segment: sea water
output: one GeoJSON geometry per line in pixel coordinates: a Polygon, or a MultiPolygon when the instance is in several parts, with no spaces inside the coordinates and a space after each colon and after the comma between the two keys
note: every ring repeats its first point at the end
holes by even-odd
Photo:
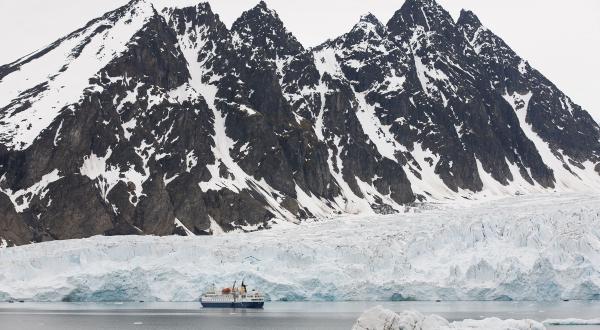
{"type": "MultiPolygon", "coordinates": [[[[0,303],[0,329],[15,329],[19,330],[40,329],[48,330],[95,329],[225,329],[270,329],[305,330],[322,329],[335,330],[340,329],[349,330],[363,311],[376,305],[380,305],[397,312],[405,310],[415,310],[427,314],[437,314],[449,320],[478,319],[490,317],[498,317],[502,319],[533,319],[538,321],[567,318],[591,319],[600,317],[600,301],[535,302],[428,302],[405,301],[401,302],[267,302],[264,309],[204,309],[197,302],[177,303],[157,303],[137,302],[115,303],[0,303]]],[[[592,326],[548,326],[552,330],[583,330],[600,329],[600,325],[592,326]]]]}

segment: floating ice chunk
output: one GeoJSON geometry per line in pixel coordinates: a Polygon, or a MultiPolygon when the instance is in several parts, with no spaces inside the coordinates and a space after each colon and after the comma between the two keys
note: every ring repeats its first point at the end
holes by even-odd
{"type": "Polygon", "coordinates": [[[381,306],[376,306],[364,312],[355,323],[352,330],[403,330],[450,329],[448,321],[438,316],[434,315],[425,316],[419,312],[413,311],[405,311],[398,314],[381,306]]]}
{"type": "Polygon", "coordinates": [[[583,319],[571,318],[567,318],[565,319],[548,319],[542,322],[543,324],[552,326],[559,325],[600,325],[600,318],[592,319],[583,319]]]}
{"type": "Polygon", "coordinates": [[[469,320],[450,322],[443,318],[437,315],[424,315],[416,311],[404,311],[398,314],[381,306],[376,306],[364,312],[355,323],[352,330],[473,330],[477,329],[494,330],[542,330],[546,329],[543,324],[532,320],[501,320],[497,318],[489,318],[481,320],[469,320]]]}

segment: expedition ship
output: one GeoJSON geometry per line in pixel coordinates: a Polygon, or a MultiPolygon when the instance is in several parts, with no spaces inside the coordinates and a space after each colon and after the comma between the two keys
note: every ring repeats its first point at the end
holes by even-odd
{"type": "Polygon", "coordinates": [[[259,292],[255,290],[248,292],[246,286],[242,280],[241,286],[236,289],[236,281],[231,288],[223,288],[219,294],[213,286],[209,291],[202,294],[200,301],[203,307],[222,308],[263,308],[264,304],[264,296],[259,292]]]}

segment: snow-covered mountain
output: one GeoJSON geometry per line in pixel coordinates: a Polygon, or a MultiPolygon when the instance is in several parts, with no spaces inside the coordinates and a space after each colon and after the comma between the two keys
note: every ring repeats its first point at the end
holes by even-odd
{"type": "Polygon", "coordinates": [[[469,198],[532,192],[600,189],[600,128],[590,115],[509,48],[506,43],[483,26],[473,13],[464,11],[457,23],[433,0],[407,0],[386,25],[368,13],[347,33],[310,50],[302,46],[264,1],[246,12],[228,29],[205,2],[188,8],[155,7],[150,0],[135,0],[38,51],[0,68],[0,239],[10,245],[49,240],[123,234],[185,235],[268,228],[272,223],[343,214],[395,213],[414,202],[469,198]]]}

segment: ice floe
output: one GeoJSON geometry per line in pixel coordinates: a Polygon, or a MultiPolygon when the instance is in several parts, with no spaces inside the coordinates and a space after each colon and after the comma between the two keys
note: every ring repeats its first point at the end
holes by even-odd
{"type": "Polygon", "coordinates": [[[496,318],[488,318],[481,320],[468,320],[450,322],[442,317],[437,315],[424,315],[416,311],[404,311],[400,313],[396,313],[380,306],[376,306],[364,312],[355,323],[352,330],[472,330],[476,329],[495,330],[542,330],[546,329],[543,324],[533,320],[503,320],[496,318]]]}

